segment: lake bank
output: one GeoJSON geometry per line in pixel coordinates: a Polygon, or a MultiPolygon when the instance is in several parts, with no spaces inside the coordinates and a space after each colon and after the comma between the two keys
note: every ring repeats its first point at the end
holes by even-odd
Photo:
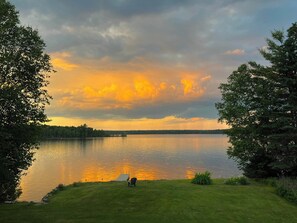
{"type": "Polygon", "coordinates": [[[275,188],[254,182],[246,186],[241,186],[223,185],[223,179],[215,179],[213,185],[203,186],[191,184],[189,180],[170,180],[148,181],[138,181],[136,187],[131,188],[127,186],[126,182],[80,183],[68,186],[62,191],[60,191],[51,198],[49,203],[44,205],[25,203],[19,203],[11,205],[0,205],[0,222],[7,222],[238,222],[297,222],[297,206],[278,196],[275,192],[275,188]]]}

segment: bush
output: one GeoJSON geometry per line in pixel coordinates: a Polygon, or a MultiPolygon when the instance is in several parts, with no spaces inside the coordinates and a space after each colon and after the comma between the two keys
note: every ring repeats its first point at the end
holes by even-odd
{"type": "Polygon", "coordinates": [[[249,183],[247,178],[243,176],[239,177],[235,177],[227,179],[224,183],[228,185],[248,185],[249,183]]]}
{"type": "Polygon", "coordinates": [[[278,178],[267,178],[265,179],[254,179],[255,181],[266,184],[267,185],[269,185],[273,187],[277,187],[278,178]]]}
{"type": "Polygon", "coordinates": [[[64,190],[65,186],[62,184],[60,184],[55,188],[60,191],[64,190]]]}
{"type": "Polygon", "coordinates": [[[208,185],[212,184],[212,181],[210,175],[211,177],[211,173],[207,171],[203,173],[196,173],[194,179],[192,179],[191,183],[195,184],[204,185],[208,185]]]}
{"type": "Polygon", "coordinates": [[[293,202],[297,204],[297,178],[269,178],[265,179],[261,179],[257,180],[261,183],[263,183],[272,186],[276,188],[276,193],[280,196],[284,198],[289,201],[293,202]]]}
{"type": "Polygon", "coordinates": [[[292,202],[297,203],[297,179],[287,178],[281,178],[283,179],[279,179],[276,183],[276,186],[277,194],[292,202]]]}
{"type": "Polygon", "coordinates": [[[81,182],[75,182],[71,185],[74,187],[79,187],[81,184],[81,182]]]}

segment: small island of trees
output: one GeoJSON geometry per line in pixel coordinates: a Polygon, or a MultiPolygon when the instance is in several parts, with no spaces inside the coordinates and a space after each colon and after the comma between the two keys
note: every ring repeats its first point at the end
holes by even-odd
{"type": "Polygon", "coordinates": [[[41,138],[44,139],[65,138],[79,138],[98,137],[104,137],[111,136],[102,130],[92,129],[94,128],[89,127],[85,124],[84,124],[77,127],[71,126],[53,126],[45,125],[41,126],[41,138]]]}

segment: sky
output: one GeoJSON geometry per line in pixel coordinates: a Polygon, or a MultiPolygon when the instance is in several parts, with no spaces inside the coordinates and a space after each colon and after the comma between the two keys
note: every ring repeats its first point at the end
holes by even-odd
{"type": "Polygon", "coordinates": [[[85,123],[93,128],[109,130],[178,129],[215,129],[228,128],[224,123],[218,123],[218,115],[215,105],[221,98],[218,88],[238,66],[249,61],[266,64],[257,51],[266,45],[265,39],[270,37],[271,31],[276,30],[286,31],[292,23],[297,22],[297,1],[293,0],[83,0],[10,0],[19,12],[21,23],[37,29],[47,45],[46,51],[51,57],[52,64],[57,72],[51,75],[48,90],[53,99],[45,111],[51,120],[50,125],[58,125],[77,126],[85,123]]]}

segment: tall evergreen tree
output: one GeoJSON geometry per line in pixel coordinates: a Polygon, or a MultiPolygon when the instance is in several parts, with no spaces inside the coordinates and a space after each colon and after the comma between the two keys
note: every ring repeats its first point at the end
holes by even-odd
{"type": "Polygon", "coordinates": [[[50,97],[45,88],[48,84],[48,74],[53,71],[50,62],[50,57],[44,53],[45,44],[38,34],[38,32],[30,27],[21,26],[18,17],[18,13],[13,6],[7,0],[0,0],[0,203],[9,200],[14,200],[20,195],[19,182],[23,170],[25,170],[32,164],[33,151],[38,145],[37,131],[40,124],[46,122],[47,118],[44,112],[45,105],[49,103],[50,97]]]}
{"type": "Polygon", "coordinates": [[[228,151],[229,156],[238,161],[239,166],[247,176],[252,177],[287,176],[297,176],[297,58],[297,23],[294,23],[287,31],[287,36],[281,31],[276,31],[272,32],[272,39],[267,39],[267,48],[260,51],[264,58],[270,62],[270,66],[263,66],[253,62],[242,65],[230,75],[226,84],[221,84],[220,89],[222,93],[222,101],[216,104],[220,117],[220,121],[225,122],[230,125],[231,129],[228,133],[230,138],[231,146],[228,151]]]}

